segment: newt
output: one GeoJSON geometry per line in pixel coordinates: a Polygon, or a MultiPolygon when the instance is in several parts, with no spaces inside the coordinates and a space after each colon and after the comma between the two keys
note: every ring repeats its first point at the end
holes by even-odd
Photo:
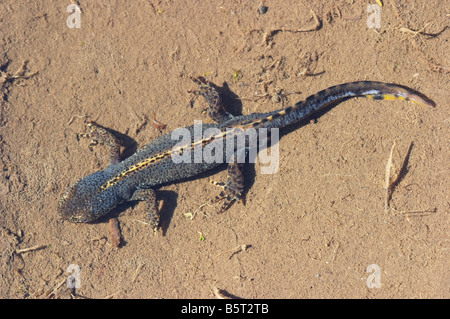
{"type": "Polygon", "coordinates": [[[223,103],[217,86],[201,77],[191,78],[199,87],[198,94],[204,97],[208,105],[208,115],[215,123],[202,124],[202,134],[215,129],[214,134],[203,134],[199,137],[194,134],[195,124],[184,128],[190,135],[189,141],[180,146],[178,140],[172,138],[171,131],[154,140],[125,159],[121,160],[120,141],[107,129],[94,122],[88,122],[89,133],[80,135],[92,139],[90,147],[96,144],[104,144],[110,148],[110,163],[106,168],[78,180],[65,191],[58,203],[58,213],[65,220],[72,222],[91,222],[106,214],[122,203],[132,201],[145,201],[150,226],[156,231],[159,226],[159,215],[157,203],[156,189],[164,185],[188,179],[218,167],[224,163],[228,163],[228,180],[224,183],[214,183],[223,189],[213,202],[224,201],[218,213],[225,211],[236,201],[241,199],[244,189],[243,161],[237,160],[238,153],[248,151],[247,143],[239,148],[236,144],[232,153],[223,152],[223,161],[195,160],[193,151],[189,156],[190,161],[173,161],[173,154],[180,155],[194,149],[201,150],[219,144],[232,135],[234,139],[251,129],[257,132],[267,129],[280,129],[304,120],[328,106],[335,106],[337,103],[353,97],[363,97],[376,100],[405,100],[434,107],[435,103],[419,92],[400,85],[370,81],[351,82],[330,87],[308,97],[292,106],[266,113],[255,113],[247,115],[235,116],[228,112],[223,103]]]}

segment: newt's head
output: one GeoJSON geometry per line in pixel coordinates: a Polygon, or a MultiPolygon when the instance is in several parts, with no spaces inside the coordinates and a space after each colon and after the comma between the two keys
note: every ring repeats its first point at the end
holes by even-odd
{"type": "Polygon", "coordinates": [[[100,186],[103,180],[104,171],[99,171],[81,179],[72,185],[68,187],[59,200],[57,210],[59,215],[65,220],[78,223],[81,222],[89,222],[94,220],[107,213],[116,206],[115,197],[112,190],[104,191],[100,191],[100,186]]]}
{"type": "Polygon", "coordinates": [[[89,196],[80,188],[79,181],[67,188],[68,189],[64,192],[59,201],[57,210],[59,215],[65,220],[72,222],[88,222],[93,220],[96,218],[93,212],[93,207],[89,204],[90,200],[89,196]]]}

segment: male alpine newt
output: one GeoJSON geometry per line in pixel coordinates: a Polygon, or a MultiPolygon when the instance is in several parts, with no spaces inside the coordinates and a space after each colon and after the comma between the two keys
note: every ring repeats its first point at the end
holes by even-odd
{"type": "MultiPolygon", "coordinates": [[[[215,183],[224,189],[214,201],[225,200],[219,212],[223,212],[235,201],[240,199],[244,189],[243,164],[236,160],[223,159],[222,163],[217,162],[195,161],[192,154],[192,161],[176,162],[171,158],[174,152],[180,155],[187,150],[203,148],[212,143],[222,142],[231,134],[244,134],[251,128],[257,131],[262,129],[281,128],[301,121],[327,106],[352,97],[364,97],[377,100],[399,99],[434,106],[433,102],[420,93],[400,85],[369,81],[352,82],[331,87],[308,97],[292,106],[266,113],[256,113],[240,116],[233,116],[224,107],[216,86],[202,77],[192,78],[199,86],[198,94],[204,97],[209,106],[208,111],[210,118],[216,123],[202,124],[203,134],[208,129],[215,128],[217,133],[196,138],[193,125],[185,128],[191,135],[190,141],[182,147],[177,146],[179,141],[173,140],[170,132],[151,142],[121,162],[120,155],[120,141],[106,129],[93,122],[88,122],[90,133],[81,136],[92,138],[91,146],[97,144],[105,144],[110,147],[110,165],[104,170],[98,171],[79,180],[65,191],[58,204],[58,212],[62,218],[71,222],[90,222],[109,212],[121,203],[129,201],[145,201],[150,226],[155,230],[159,227],[159,216],[155,189],[162,185],[192,177],[212,169],[224,163],[228,163],[228,179],[226,183],[215,183]]],[[[240,151],[236,145],[233,157],[240,151]]]]}

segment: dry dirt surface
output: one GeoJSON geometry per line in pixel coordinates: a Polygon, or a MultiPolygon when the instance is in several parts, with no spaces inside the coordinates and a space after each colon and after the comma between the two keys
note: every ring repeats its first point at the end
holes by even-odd
{"type": "Polygon", "coordinates": [[[214,298],[232,296],[243,298],[449,298],[449,140],[450,12],[444,1],[385,1],[381,8],[375,0],[300,1],[296,0],[252,1],[144,1],[40,1],[8,0],[0,2],[0,66],[1,73],[0,148],[0,298],[214,298]],[[424,93],[437,104],[434,108],[403,101],[348,100],[283,136],[279,144],[279,170],[274,174],[261,174],[261,163],[247,167],[245,203],[236,203],[222,215],[207,202],[220,191],[207,180],[225,180],[227,170],[218,170],[201,178],[164,186],[159,190],[163,231],[155,237],[146,222],[145,204],[123,205],[96,223],[74,224],[62,220],[57,213],[57,203],[63,191],[80,178],[108,166],[108,150],[100,145],[89,152],[87,139],[77,140],[77,133],[86,131],[85,124],[91,119],[115,131],[132,151],[170,130],[194,124],[194,120],[210,121],[202,111],[206,104],[189,91],[196,88],[189,76],[202,75],[226,90],[225,102],[245,114],[274,110],[292,104],[330,86],[350,81],[371,80],[402,84],[424,93]],[[118,218],[121,235],[120,247],[110,235],[109,217],[118,218]]]}

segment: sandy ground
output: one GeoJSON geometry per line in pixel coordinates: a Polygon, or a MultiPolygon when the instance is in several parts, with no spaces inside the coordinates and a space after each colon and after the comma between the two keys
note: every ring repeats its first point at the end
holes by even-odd
{"type": "Polygon", "coordinates": [[[148,1],[79,1],[81,28],[67,27],[69,1],[40,1],[8,0],[0,2],[0,63],[2,73],[0,123],[1,172],[0,179],[0,298],[215,298],[214,287],[241,298],[449,298],[449,105],[449,13],[444,1],[384,1],[379,28],[368,28],[367,21],[375,23],[366,8],[376,1],[263,1],[269,10],[264,14],[258,13],[259,1],[148,1]],[[153,111],[158,121],[167,124],[163,134],[206,118],[203,99],[193,99],[188,91],[195,88],[188,75],[204,75],[219,86],[226,85],[233,94],[226,95],[226,102],[242,110],[243,114],[273,110],[292,104],[322,89],[341,83],[359,80],[375,80],[403,84],[424,93],[436,102],[436,109],[401,101],[349,100],[280,139],[280,165],[277,174],[262,174],[259,163],[247,169],[246,204],[235,204],[221,216],[213,206],[198,207],[218,194],[218,189],[208,183],[208,179],[225,180],[227,171],[219,170],[207,177],[167,186],[160,190],[164,236],[154,236],[145,221],[144,205],[124,205],[110,214],[119,219],[123,243],[121,248],[112,247],[107,218],[92,224],[72,224],[61,220],[56,211],[58,200],[65,188],[82,177],[108,165],[108,150],[100,146],[89,152],[87,139],[76,140],[76,133],[85,131],[85,122],[91,119],[128,137],[128,146],[141,147],[161,134],[152,124],[153,111]],[[385,176],[388,159],[394,142],[391,197],[386,210],[385,176]],[[27,59],[26,73],[40,72],[29,79],[11,78],[27,59]],[[74,273],[80,288],[67,289],[70,265],[80,266],[74,273]],[[312,11],[320,18],[317,26],[312,11]]]}

